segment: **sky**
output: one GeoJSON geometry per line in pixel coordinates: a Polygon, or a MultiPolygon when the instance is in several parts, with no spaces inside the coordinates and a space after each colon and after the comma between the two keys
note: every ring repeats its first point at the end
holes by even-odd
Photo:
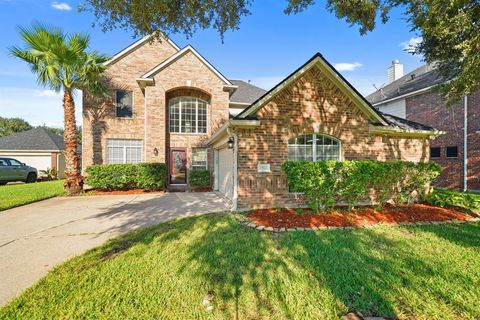
{"type": "MultiPolygon", "coordinates": [[[[423,64],[421,57],[412,55],[405,50],[408,44],[418,42],[418,35],[411,32],[401,8],[393,11],[387,24],[378,23],[374,31],[361,37],[357,26],[352,26],[325,10],[325,1],[319,1],[303,13],[295,15],[285,15],[283,11],[287,1],[277,0],[256,0],[251,9],[252,14],[243,18],[239,30],[230,31],[225,34],[223,43],[217,31],[211,29],[198,31],[189,39],[181,34],[168,35],[180,48],[190,44],[229,79],[243,79],[265,89],[271,88],[319,51],[350,82],[365,96],[386,83],[387,69],[394,58],[400,60],[406,73],[423,64]]],[[[91,36],[91,48],[111,56],[134,42],[133,33],[120,29],[104,33],[95,22],[95,17],[89,12],[78,13],[76,9],[82,1],[10,0],[0,0],[0,29],[2,33],[0,40],[0,117],[20,117],[34,125],[63,126],[63,115],[61,95],[38,85],[35,77],[24,62],[9,55],[8,48],[13,45],[23,45],[16,30],[19,25],[29,27],[34,21],[63,28],[67,32],[88,32],[91,36]]],[[[77,93],[77,121],[81,122],[81,98],[77,93]]]]}

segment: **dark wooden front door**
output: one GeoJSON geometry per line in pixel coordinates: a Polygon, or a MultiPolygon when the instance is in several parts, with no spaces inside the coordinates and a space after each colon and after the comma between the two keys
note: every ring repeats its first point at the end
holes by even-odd
{"type": "Polygon", "coordinates": [[[187,160],[186,149],[177,148],[171,149],[170,158],[170,184],[186,184],[187,180],[186,181],[187,173],[187,160]]]}

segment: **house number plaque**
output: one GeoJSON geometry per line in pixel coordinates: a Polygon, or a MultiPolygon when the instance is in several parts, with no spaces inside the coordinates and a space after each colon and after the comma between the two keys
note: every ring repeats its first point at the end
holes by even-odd
{"type": "Polygon", "coordinates": [[[260,173],[267,173],[271,172],[270,169],[270,164],[259,164],[261,163],[257,164],[257,172],[260,173]]]}

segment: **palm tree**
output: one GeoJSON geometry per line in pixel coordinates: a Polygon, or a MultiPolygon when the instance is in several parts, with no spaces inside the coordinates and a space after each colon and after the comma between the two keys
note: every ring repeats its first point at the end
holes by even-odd
{"type": "Polygon", "coordinates": [[[43,86],[48,87],[57,92],[63,91],[64,127],[64,133],[66,168],[66,178],[64,187],[69,195],[80,193],[83,186],[83,178],[80,173],[79,158],[77,152],[77,131],[75,115],[75,105],[72,92],[77,89],[87,91],[91,94],[98,95],[105,93],[107,88],[98,79],[106,68],[104,64],[108,59],[108,57],[95,51],[88,52],[89,35],[81,33],[65,34],[60,28],[49,27],[39,24],[35,24],[30,28],[19,27],[19,33],[26,46],[22,48],[15,46],[8,49],[12,55],[26,61],[37,78],[38,83],[43,86]]]}

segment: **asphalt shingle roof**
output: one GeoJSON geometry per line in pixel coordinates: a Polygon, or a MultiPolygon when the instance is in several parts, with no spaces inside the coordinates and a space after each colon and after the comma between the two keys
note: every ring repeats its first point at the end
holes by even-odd
{"type": "Polygon", "coordinates": [[[387,100],[410,93],[445,82],[444,78],[440,74],[434,65],[427,64],[418,68],[369,95],[365,98],[372,104],[376,104],[381,102],[387,100]]]}
{"type": "Polygon", "coordinates": [[[436,131],[436,129],[432,127],[416,122],[397,117],[392,115],[381,112],[380,112],[384,118],[388,121],[389,125],[389,126],[398,128],[404,130],[411,130],[432,131],[436,131]]]}
{"type": "Polygon", "coordinates": [[[27,150],[34,151],[45,150],[60,151],[65,149],[64,141],[62,136],[56,134],[44,128],[35,128],[30,130],[22,132],[17,133],[9,136],[0,137],[0,150],[27,150]]]}
{"type": "Polygon", "coordinates": [[[238,86],[236,90],[230,98],[230,103],[246,103],[250,104],[254,102],[266,93],[266,91],[247,82],[240,80],[230,80],[231,84],[238,86]]]}

